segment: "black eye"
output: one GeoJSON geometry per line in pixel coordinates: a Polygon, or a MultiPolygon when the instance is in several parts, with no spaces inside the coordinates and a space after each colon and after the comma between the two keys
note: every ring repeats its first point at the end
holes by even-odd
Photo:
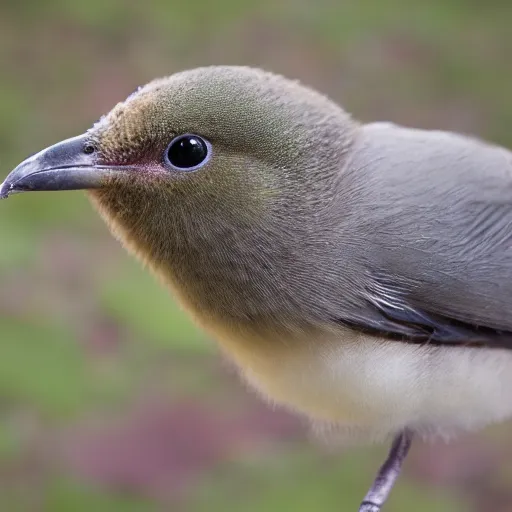
{"type": "Polygon", "coordinates": [[[91,144],[85,144],[83,148],[83,152],[86,154],[91,154],[95,152],[95,147],[91,144]]]}
{"type": "Polygon", "coordinates": [[[195,170],[203,165],[208,161],[211,150],[211,145],[199,136],[191,134],[188,134],[179,136],[172,140],[165,153],[165,159],[168,164],[177,169],[190,171],[195,170]]]}

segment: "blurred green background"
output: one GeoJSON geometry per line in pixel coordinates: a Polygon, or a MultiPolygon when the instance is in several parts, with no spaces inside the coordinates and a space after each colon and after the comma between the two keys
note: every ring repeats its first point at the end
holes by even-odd
{"type": "MultiPolygon", "coordinates": [[[[0,204],[0,511],[285,511],[355,511],[388,447],[347,448],[313,439],[304,421],[263,404],[239,382],[233,370],[216,352],[215,345],[189,324],[164,291],[113,240],[81,192],[18,195],[0,204]]],[[[1,0],[0,5],[0,177],[5,176],[21,159],[45,146],[81,132],[143,82],[183,69],[206,64],[244,64],[260,66],[296,78],[329,94],[361,120],[389,120],[419,127],[449,129],[470,133],[512,147],[512,10],[508,1],[416,0],[285,0],[153,1],[91,0],[85,1],[1,0]]],[[[512,434],[506,425],[450,443],[414,446],[403,475],[385,510],[391,511],[512,511],[512,434]]]]}

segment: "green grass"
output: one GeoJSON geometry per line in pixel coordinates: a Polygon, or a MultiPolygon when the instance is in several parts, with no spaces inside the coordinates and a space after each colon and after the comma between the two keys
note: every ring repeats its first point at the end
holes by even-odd
{"type": "MultiPolygon", "coordinates": [[[[297,512],[349,510],[356,511],[371,482],[370,473],[376,469],[374,457],[369,457],[367,451],[363,449],[340,456],[338,462],[331,458],[326,460],[312,454],[310,449],[291,453],[280,453],[271,458],[267,456],[246,461],[242,464],[227,467],[212,476],[193,503],[193,512],[216,512],[232,508],[246,512],[258,512],[262,510],[293,510],[297,512]]],[[[404,477],[391,495],[387,508],[395,512],[407,512],[414,503],[414,510],[420,512],[461,512],[466,509],[455,498],[444,491],[433,492],[412,484],[404,477]]]]}
{"type": "Polygon", "coordinates": [[[117,377],[114,373],[99,374],[89,362],[83,347],[78,343],[73,333],[43,324],[33,324],[1,318],[2,332],[2,342],[0,362],[0,403],[10,407],[29,407],[41,414],[49,414],[55,416],[75,414],[93,404],[97,405],[106,400],[118,399],[126,386],[125,379],[117,377]]]}

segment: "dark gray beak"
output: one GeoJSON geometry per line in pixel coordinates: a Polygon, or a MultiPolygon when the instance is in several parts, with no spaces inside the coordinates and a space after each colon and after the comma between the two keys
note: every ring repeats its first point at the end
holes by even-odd
{"type": "Polygon", "coordinates": [[[113,173],[121,171],[97,165],[97,156],[93,147],[88,144],[86,135],[82,135],[58,143],[28,158],[14,169],[7,177],[0,187],[0,199],[5,198],[12,194],[28,191],[45,191],[91,189],[102,187],[107,177],[113,173]]]}

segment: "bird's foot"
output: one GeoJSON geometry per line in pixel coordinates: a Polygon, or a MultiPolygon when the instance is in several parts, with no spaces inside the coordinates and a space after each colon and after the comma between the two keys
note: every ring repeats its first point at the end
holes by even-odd
{"type": "Polygon", "coordinates": [[[364,501],[361,505],[359,509],[359,512],[380,512],[381,510],[381,506],[370,502],[364,501]]]}
{"type": "Polygon", "coordinates": [[[379,470],[378,474],[360,507],[358,512],[380,512],[394,484],[400,473],[402,464],[408,453],[412,440],[412,431],[405,430],[395,437],[388,456],[386,460],[379,470]]]}

